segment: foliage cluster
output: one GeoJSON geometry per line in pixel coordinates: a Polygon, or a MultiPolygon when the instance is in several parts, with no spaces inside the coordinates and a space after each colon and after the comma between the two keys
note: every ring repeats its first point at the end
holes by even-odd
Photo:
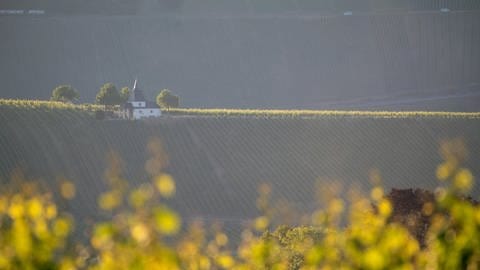
{"type": "Polygon", "coordinates": [[[282,118],[310,118],[333,117],[351,117],[382,118],[413,118],[424,117],[447,118],[461,118],[476,119],[480,118],[480,112],[443,112],[421,111],[351,111],[329,110],[272,110],[244,109],[212,109],[190,108],[171,108],[168,113],[172,115],[210,116],[215,117],[249,117],[282,118]]]}
{"type": "Polygon", "coordinates": [[[72,102],[80,97],[77,91],[70,85],[60,85],[53,90],[51,100],[55,101],[68,102],[72,102]]]}
{"type": "Polygon", "coordinates": [[[123,87],[120,92],[117,90],[116,86],[112,83],[105,83],[100,89],[96,96],[96,103],[99,104],[105,105],[107,106],[118,105],[127,101],[130,95],[130,91],[128,87],[123,87]]]}
{"type": "MultiPolygon", "coordinates": [[[[181,220],[177,213],[167,206],[168,199],[174,196],[176,189],[174,179],[163,171],[169,162],[159,140],[151,140],[148,146],[150,158],[144,165],[151,179],[150,183],[131,188],[122,176],[122,161],[115,155],[109,156],[109,166],[105,173],[109,189],[98,198],[99,207],[111,214],[112,219],[97,222],[94,226],[88,246],[80,247],[67,239],[73,227],[73,220],[64,214],[59,214],[50,192],[40,192],[30,184],[23,185],[20,191],[3,189],[0,198],[0,269],[36,269],[40,268],[59,269],[258,269],[474,269],[480,268],[480,206],[471,204],[461,198],[473,184],[473,177],[468,169],[460,167],[466,155],[464,146],[459,141],[445,142],[440,149],[444,161],[437,167],[437,177],[446,183],[448,187],[437,189],[435,203],[424,204],[422,212],[432,220],[424,249],[404,225],[390,221],[393,210],[381,187],[373,187],[369,199],[353,193],[348,204],[335,196],[329,197],[326,207],[315,211],[306,226],[294,227],[281,226],[271,232],[273,216],[269,206],[271,191],[268,186],[260,186],[257,204],[262,214],[244,231],[240,245],[234,250],[229,244],[229,237],[220,229],[216,229],[210,238],[201,224],[193,223],[181,234],[181,220]]],[[[68,200],[75,195],[75,187],[66,180],[60,186],[60,194],[68,200]]]]}
{"type": "MultiPolygon", "coordinates": [[[[52,192],[40,192],[38,186],[34,183],[24,183],[20,185],[21,193],[17,192],[13,189],[3,189],[0,198],[0,269],[69,269],[71,265],[83,266],[83,261],[79,255],[76,262],[69,254],[75,246],[68,244],[67,239],[73,228],[73,219],[67,214],[61,213],[54,202],[52,192]]],[[[61,183],[62,194],[68,197],[73,196],[74,187],[69,181],[61,183]]]]}
{"type": "Polygon", "coordinates": [[[156,100],[157,104],[162,108],[168,108],[166,109],[174,108],[178,108],[179,106],[179,96],[173,94],[170,90],[166,89],[164,89],[157,95],[156,100]]]}

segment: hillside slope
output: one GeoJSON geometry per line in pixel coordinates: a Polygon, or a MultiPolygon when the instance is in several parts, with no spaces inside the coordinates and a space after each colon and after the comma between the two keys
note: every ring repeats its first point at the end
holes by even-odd
{"type": "MultiPolygon", "coordinates": [[[[14,168],[21,168],[29,177],[40,178],[51,184],[56,184],[55,177],[60,176],[73,180],[77,187],[77,196],[67,207],[79,217],[80,223],[87,222],[90,217],[96,219],[104,215],[96,206],[96,196],[105,189],[103,174],[106,167],[106,154],[113,149],[125,160],[125,174],[133,186],[149,180],[143,168],[148,157],[146,146],[151,137],[160,137],[171,162],[166,170],[176,178],[177,194],[171,203],[188,222],[196,217],[209,221],[219,219],[226,223],[227,229],[236,231],[245,220],[257,214],[255,203],[258,185],[265,182],[272,185],[275,200],[288,200],[299,213],[313,209],[316,205],[316,187],[328,188],[334,182],[348,187],[369,188],[369,172],[374,168],[380,171],[386,188],[419,188],[432,189],[439,184],[435,179],[435,168],[441,161],[438,152],[438,140],[460,136],[464,138],[470,151],[470,158],[465,165],[472,169],[475,175],[480,175],[480,136],[480,120],[464,118],[412,117],[403,118],[341,117],[326,116],[309,118],[291,117],[287,118],[263,117],[204,117],[198,116],[166,117],[149,121],[97,121],[87,112],[79,110],[50,110],[19,107],[0,106],[0,177],[6,182],[14,168]]],[[[480,186],[476,185],[472,192],[477,198],[480,194],[480,186]]]]}
{"type": "Polygon", "coordinates": [[[185,11],[168,15],[129,15],[107,16],[90,15],[0,16],[0,33],[3,37],[0,47],[0,71],[3,88],[1,94],[3,98],[49,98],[52,89],[60,84],[71,84],[80,91],[82,101],[91,103],[102,84],[113,81],[118,87],[131,86],[136,75],[150,100],[163,88],[168,88],[179,94],[183,105],[189,107],[296,108],[324,109],[329,108],[370,108],[475,111],[480,103],[480,33],[473,25],[480,25],[479,10],[453,10],[449,13],[441,13],[437,7],[432,11],[406,11],[355,13],[351,16],[343,16],[343,9],[327,14],[295,10],[232,14],[225,10],[212,13],[191,1],[184,4],[185,11]]]}

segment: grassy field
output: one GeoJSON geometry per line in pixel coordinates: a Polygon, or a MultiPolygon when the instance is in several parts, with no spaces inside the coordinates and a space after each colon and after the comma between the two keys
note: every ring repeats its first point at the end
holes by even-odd
{"type": "MultiPolygon", "coordinates": [[[[296,210],[296,216],[315,207],[318,201],[316,194],[319,188],[329,190],[334,185],[341,185],[346,188],[357,187],[362,190],[370,187],[369,176],[373,168],[379,171],[386,188],[423,188],[433,190],[438,184],[435,175],[436,166],[442,161],[437,150],[442,139],[460,137],[464,139],[470,152],[466,165],[476,175],[480,175],[480,121],[477,114],[423,113],[419,112],[387,113],[275,111],[253,111],[171,110],[186,117],[166,117],[145,121],[97,121],[87,107],[65,105],[68,111],[56,108],[65,106],[60,104],[25,101],[4,101],[0,102],[0,179],[7,182],[12,172],[19,168],[28,176],[54,186],[61,177],[71,179],[77,185],[77,197],[65,206],[79,218],[78,235],[89,219],[98,219],[105,215],[97,208],[96,196],[106,188],[103,178],[107,153],[114,149],[124,160],[124,175],[134,187],[149,180],[144,168],[149,155],[146,146],[151,137],[160,137],[171,162],[166,171],[175,177],[177,184],[177,195],[169,202],[188,222],[196,218],[212,221],[218,219],[224,223],[227,230],[238,232],[245,220],[257,214],[255,203],[258,185],[265,182],[273,186],[274,201],[290,201],[289,207],[296,210]],[[222,117],[232,115],[242,117],[222,117]]],[[[471,193],[478,198],[480,189],[477,184],[471,193]]]]}

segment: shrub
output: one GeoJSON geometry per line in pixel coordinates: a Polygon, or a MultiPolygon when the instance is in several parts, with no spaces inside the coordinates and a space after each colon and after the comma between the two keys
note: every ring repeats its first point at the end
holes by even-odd
{"type": "Polygon", "coordinates": [[[79,94],[78,93],[72,86],[68,85],[61,85],[57,87],[52,91],[51,101],[71,102],[79,98],[79,94]]]}

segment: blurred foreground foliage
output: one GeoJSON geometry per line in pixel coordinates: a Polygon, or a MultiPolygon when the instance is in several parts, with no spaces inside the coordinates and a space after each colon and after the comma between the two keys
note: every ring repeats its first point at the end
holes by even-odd
{"type": "MultiPolygon", "coordinates": [[[[307,224],[294,227],[282,225],[270,232],[274,218],[269,203],[271,190],[266,184],[260,187],[257,205],[261,213],[242,234],[241,243],[234,249],[229,242],[229,237],[218,226],[210,236],[201,222],[194,222],[182,230],[180,216],[167,205],[167,200],[176,194],[174,178],[164,172],[168,162],[160,141],[155,139],[147,145],[151,156],[145,167],[152,181],[134,188],[128,187],[128,182],[122,178],[122,161],[114,154],[109,156],[109,167],[104,174],[110,188],[98,198],[99,207],[110,214],[112,218],[98,222],[93,226],[88,245],[76,243],[71,236],[74,226],[74,218],[59,209],[51,192],[41,188],[35,183],[13,181],[17,188],[3,187],[0,196],[0,269],[480,269],[480,205],[464,197],[473,184],[474,178],[468,169],[460,167],[466,157],[466,148],[460,139],[441,143],[440,153],[443,159],[436,172],[438,178],[446,184],[437,189],[433,200],[428,200],[423,203],[420,215],[429,219],[420,242],[412,230],[417,219],[408,217],[401,219],[392,218],[395,208],[379,185],[373,188],[368,198],[352,193],[348,203],[335,196],[328,198],[326,206],[314,212],[307,224]]],[[[60,183],[59,193],[64,200],[72,199],[75,194],[75,186],[67,180],[60,183]]],[[[380,177],[374,173],[373,178],[380,177]]]]}

